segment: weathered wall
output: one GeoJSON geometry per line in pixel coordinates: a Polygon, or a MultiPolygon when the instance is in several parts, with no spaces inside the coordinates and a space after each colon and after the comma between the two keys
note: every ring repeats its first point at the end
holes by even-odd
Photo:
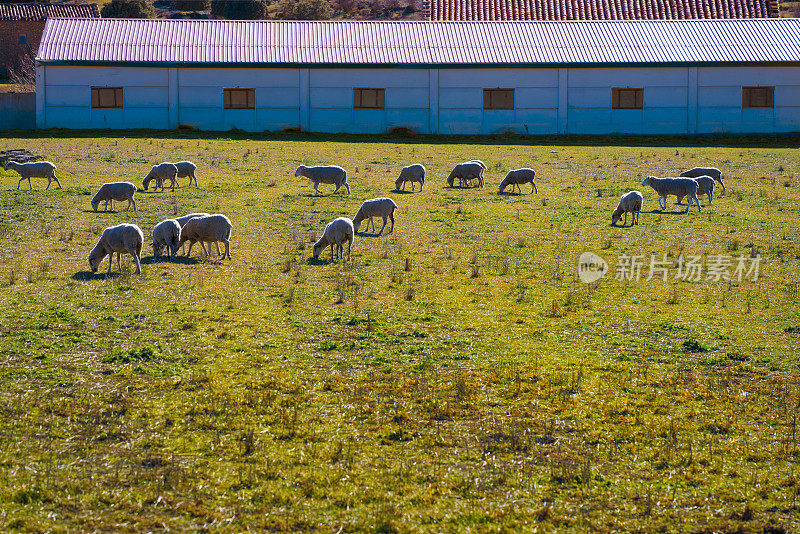
{"type": "Polygon", "coordinates": [[[32,129],[36,127],[36,93],[28,92],[30,93],[0,93],[0,130],[17,129],[32,129]]]}
{"type": "Polygon", "coordinates": [[[288,127],[320,132],[381,133],[402,126],[423,133],[456,134],[487,134],[510,131],[533,134],[672,134],[800,132],[800,67],[756,67],[734,68],[710,67],[627,68],[378,69],[160,68],[42,66],[37,69],[37,123],[39,127],[106,128],[174,128],[181,124],[209,130],[277,131],[288,127]],[[90,86],[124,86],[123,109],[95,110],[90,109],[90,86]],[[741,109],[742,86],[775,85],[774,109],[741,109]],[[255,88],[255,110],[222,110],[222,89],[226,87],[255,88]],[[643,87],[643,110],[611,110],[611,89],[615,87],[643,87]],[[366,110],[353,108],[353,87],[385,87],[385,110],[366,110]],[[483,90],[487,88],[514,88],[514,110],[483,110],[483,90]]]}

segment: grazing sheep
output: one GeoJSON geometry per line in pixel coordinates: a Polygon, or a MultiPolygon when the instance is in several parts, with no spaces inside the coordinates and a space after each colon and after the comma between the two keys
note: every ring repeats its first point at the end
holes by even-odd
{"type": "Polygon", "coordinates": [[[643,203],[643,196],[641,192],[634,190],[622,195],[618,204],[618,205],[612,214],[612,225],[616,225],[624,212],[625,216],[623,226],[627,225],[627,214],[628,212],[632,213],[632,221],[631,226],[639,224],[639,216],[643,203]]]}
{"type": "Polygon", "coordinates": [[[174,164],[177,169],[177,178],[189,177],[189,186],[191,186],[193,180],[195,186],[197,186],[197,182],[195,173],[197,166],[193,163],[189,161],[179,161],[174,164]]]}
{"type": "Polygon", "coordinates": [[[176,165],[168,162],[165,162],[158,165],[153,166],[143,180],[143,186],[144,190],[148,189],[149,184],[152,180],[156,180],[156,187],[160,187],[163,192],[165,180],[170,180],[172,192],[177,185],[176,177],[178,173],[178,169],[176,165]]]}
{"type": "Polygon", "coordinates": [[[318,188],[319,183],[330,184],[334,184],[336,188],[333,193],[336,193],[343,185],[347,190],[348,196],[350,192],[349,184],[347,182],[347,175],[345,170],[338,166],[314,166],[310,167],[301,165],[296,169],[295,177],[304,176],[312,180],[314,184],[315,194],[323,194],[318,188]]]}
{"type": "Polygon", "coordinates": [[[348,262],[351,258],[351,250],[355,232],[353,223],[349,218],[339,217],[326,225],[322,236],[315,244],[313,248],[313,257],[316,261],[321,253],[326,247],[331,246],[331,262],[334,258],[334,252],[333,247],[336,245],[338,259],[343,259],[343,242],[348,241],[348,262]]]}
{"type": "Polygon", "coordinates": [[[391,220],[391,226],[389,233],[393,233],[394,219],[394,213],[397,207],[394,201],[389,198],[382,197],[367,200],[363,202],[352,221],[354,232],[358,232],[360,225],[363,220],[368,219],[366,229],[369,230],[369,224],[372,223],[372,228],[375,232],[375,227],[373,217],[382,217],[383,221],[382,229],[376,234],[381,235],[386,225],[387,218],[391,220]]]}
{"type": "Polygon", "coordinates": [[[137,189],[133,183],[127,182],[113,182],[103,184],[91,200],[91,204],[94,211],[98,211],[99,202],[104,201],[104,211],[108,210],[109,201],[111,204],[111,209],[113,212],[113,200],[121,201],[128,200],[128,205],[126,209],[130,209],[132,204],[134,211],[137,211],[136,203],[134,199],[134,195],[137,189]]]}
{"type": "Polygon", "coordinates": [[[415,164],[401,168],[402,169],[399,176],[395,182],[396,190],[400,190],[401,184],[404,191],[406,182],[412,182],[412,191],[414,191],[414,183],[420,183],[420,191],[422,191],[424,185],[426,169],[422,164],[415,164]]]}
{"type": "Polygon", "coordinates": [[[211,257],[204,243],[221,242],[225,243],[225,251],[222,255],[223,260],[226,258],[231,259],[230,252],[230,240],[232,225],[229,219],[225,216],[221,214],[214,214],[192,218],[185,223],[180,232],[180,245],[189,240],[189,245],[187,256],[190,255],[192,244],[199,241],[206,256],[211,257]]]}
{"type": "Polygon", "coordinates": [[[133,257],[136,267],[135,274],[141,274],[141,265],[140,260],[144,237],[140,228],[133,224],[122,224],[110,227],[104,230],[98,242],[91,251],[88,259],[92,273],[96,272],[101,262],[106,255],[110,255],[108,273],[112,272],[113,254],[117,253],[118,270],[121,271],[120,260],[121,253],[128,253],[133,257]]]}
{"type": "MultiPolygon", "coordinates": [[[[709,202],[709,204],[712,204],[713,198],[713,193],[715,186],[714,179],[708,176],[701,176],[694,178],[698,184],[698,188],[697,192],[698,196],[703,194],[707,194],[709,202]]],[[[683,196],[678,196],[677,203],[680,204],[682,203],[683,196]]]]}
{"type": "Polygon", "coordinates": [[[711,167],[707,168],[701,167],[696,167],[685,171],[680,174],[680,177],[685,177],[696,178],[702,176],[709,176],[722,185],[724,193],[725,189],[725,185],[723,182],[720,169],[715,168],[711,167]]]}
{"type": "Polygon", "coordinates": [[[679,197],[688,197],[688,204],[686,212],[688,212],[694,200],[700,212],[701,208],[697,195],[698,184],[693,178],[679,177],[658,178],[653,176],[648,176],[642,183],[643,187],[649,185],[659,194],[659,204],[662,210],[666,209],[666,199],[668,195],[675,195],[679,197]]]}
{"type": "Polygon", "coordinates": [[[176,253],[179,247],[181,230],[181,226],[176,219],[168,219],[161,222],[154,227],[152,231],[152,245],[154,257],[158,258],[163,248],[166,247],[168,257],[171,259],[176,253]]]}
{"type": "Polygon", "coordinates": [[[47,189],[49,189],[54,179],[61,190],[62,187],[58,179],[55,175],[56,166],[52,163],[48,161],[21,163],[12,160],[8,160],[4,166],[4,170],[12,169],[19,173],[21,177],[18,183],[18,191],[20,188],[21,182],[27,179],[29,183],[29,188],[32,190],[31,178],[47,178],[48,182],[47,189]]]}
{"type": "Polygon", "coordinates": [[[512,192],[513,194],[515,186],[518,189],[521,195],[521,184],[527,183],[531,183],[531,193],[538,192],[534,179],[535,179],[535,171],[529,168],[520,168],[522,169],[511,170],[502,181],[499,187],[498,194],[502,193],[508,185],[512,185],[512,192]]]}
{"type": "Polygon", "coordinates": [[[452,187],[456,178],[460,180],[460,185],[471,179],[477,179],[480,187],[484,187],[484,180],[483,173],[485,166],[482,162],[476,161],[470,161],[458,164],[453,169],[447,179],[448,186],[452,187]]]}

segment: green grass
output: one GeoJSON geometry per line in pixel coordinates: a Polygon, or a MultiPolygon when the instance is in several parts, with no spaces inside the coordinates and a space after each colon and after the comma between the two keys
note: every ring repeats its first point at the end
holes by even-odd
{"type": "Polygon", "coordinates": [[[797,415],[800,404],[799,360],[797,139],[588,139],[394,138],[136,133],[121,137],[85,132],[50,132],[0,140],[8,148],[26,148],[55,161],[64,190],[16,190],[16,174],[0,172],[0,531],[176,531],[463,532],[561,531],[722,532],[797,531],[799,527],[797,415]],[[142,276],[135,276],[126,258],[122,274],[90,275],[86,259],[102,228],[125,221],[138,223],[146,234],[163,218],[195,211],[223,212],[233,221],[231,261],[153,261],[146,245],[142,276]],[[591,286],[577,280],[577,257],[584,251],[597,252],[613,264],[620,254],[763,255],[762,275],[757,282],[616,281],[612,275],[591,286]],[[399,206],[393,235],[356,238],[352,263],[310,262],[312,242],[329,219],[354,213],[363,199],[391,195],[399,206]],[[197,162],[200,187],[137,195],[139,212],[90,213],[89,197],[103,181],[140,181],[152,164],[178,158],[197,162]],[[724,169],[728,191],[699,213],[658,212],[654,191],[641,187],[642,178],[707,163],[724,169]],[[348,168],[352,194],[315,197],[307,180],[293,177],[297,164],[336,163],[348,168]],[[453,163],[475,157],[488,164],[486,189],[445,189],[444,179],[453,163]],[[608,225],[620,193],[640,189],[646,197],[640,226],[622,229],[608,225]],[[539,194],[498,196],[495,188],[508,169],[523,166],[537,169],[539,194]],[[414,162],[426,164],[429,178],[422,193],[391,194],[400,167],[414,162]]]}

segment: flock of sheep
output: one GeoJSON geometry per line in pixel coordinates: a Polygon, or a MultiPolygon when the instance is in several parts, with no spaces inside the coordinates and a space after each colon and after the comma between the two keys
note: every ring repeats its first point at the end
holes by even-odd
{"type": "MultiPolygon", "coordinates": [[[[173,219],[167,219],[157,224],[151,232],[154,257],[158,257],[165,248],[169,259],[173,258],[188,240],[188,256],[194,243],[199,241],[206,256],[210,256],[210,244],[214,243],[220,256],[219,242],[225,243],[225,252],[221,257],[230,259],[230,239],[232,226],[230,220],[223,214],[194,213],[173,219]]],[[[327,224],[321,237],[312,248],[315,261],[327,247],[331,247],[331,258],[343,259],[345,241],[348,245],[348,262],[354,237],[363,221],[375,231],[374,217],[382,217],[383,225],[376,235],[382,235],[388,220],[392,222],[389,233],[394,230],[394,216],[397,206],[390,198],[381,197],[364,201],[352,220],[342,216],[327,224]]],[[[720,170],[715,168],[698,167],[686,171],[673,178],[659,178],[649,175],[641,184],[650,186],[658,193],[661,210],[666,209],[666,196],[675,195],[679,205],[684,197],[688,199],[687,213],[694,202],[700,208],[698,195],[706,194],[711,204],[716,180],[725,189],[720,170]]],[[[141,257],[144,235],[138,225],[126,223],[106,228],[88,258],[92,272],[96,272],[102,260],[108,255],[110,274],[115,251],[119,269],[121,253],[128,253],[134,258],[137,274],[141,273],[141,257]]],[[[143,187],[146,191],[152,181],[162,191],[169,185],[174,192],[178,178],[189,177],[189,185],[197,185],[196,165],[186,160],[175,163],[166,162],[153,166],[143,180],[143,187]]],[[[338,166],[301,166],[296,169],[295,176],[304,176],[311,180],[316,194],[321,194],[318,184],[331,184],[335,186],[334,194],[343,186],[350,193],[346,170],[338,166]]],[[[104,183],[91,200],[92,209],[96,212],[103,201],[105,212],[114,201],[128,201],[127,209],[137,210],[134,196],[138,187],[129,182],[104,183]]],[[[12,169],[21,175],[17,189],[26,178],[32,190],[31,177],[48,178],[48,188],[53,180],[62,188],[55,175],[56,165],[47,161],[21,163],[10,160],[4,166],[5,170],[12,169]]],[[[482,189],[486,166],[481,160],[471,160],[456,165],[447,177],[448,186],[454,187],[457,179],[460,187],[469,186],[474,179],[482,189]]],[[[638,224],[644,196],[638,191],[630,191],[622,196],[612,215],[612,225],[616,225],[624,214],[623,226],[627,224],[627,214],[632,213],[631,225],[638,224]]],[[[521,185],[530,183],[532,192],[538,192],[535,181],[535,171],[529,168],[510,170],[499,185],[498,194],[502,194],[508,186],[521,192],[521,185]]],[[[403,168],[395,182],[396,191],[405,190],[406,183],[411,182],[412,192],[418,182],[421,192],[424,185],[426,170],[423,165],[415,164],[403,168]]]]}

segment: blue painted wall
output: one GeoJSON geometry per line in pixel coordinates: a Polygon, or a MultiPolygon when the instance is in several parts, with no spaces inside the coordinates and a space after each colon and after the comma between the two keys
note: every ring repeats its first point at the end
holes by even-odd
{"type": "Polygon", "coordinates": [[[39,66],[37,70],[37,127],[96,128],[173,128],[184,124],[208,130],[274,131],[289,128],[335,133],[381,133],[401,126],[423,133],[456,134],[488,134],[512,131],[533,134],[670,134],[800,132],[800,67],[563,68],[559,69],[486,68],[464,69],[340,69],[182,68],[39,66]],[[124,86],[124,108],[94,111],[89,107],[91,86],[124,86]],[[774,109],[741,109],[742,86],[775,86],[774,109]],[[222,89],[228,87],[255,88],[256,106],[255,110],[222,110],[222,89]],[[643,110],[611,110],[611,89],[615,87],[644,88],[643,110]],[[353,109],[353,87],[385,88],[385,110],[353,109]],[[514,88],[515,110],[483,110],[484,88],[514,88]]]}

